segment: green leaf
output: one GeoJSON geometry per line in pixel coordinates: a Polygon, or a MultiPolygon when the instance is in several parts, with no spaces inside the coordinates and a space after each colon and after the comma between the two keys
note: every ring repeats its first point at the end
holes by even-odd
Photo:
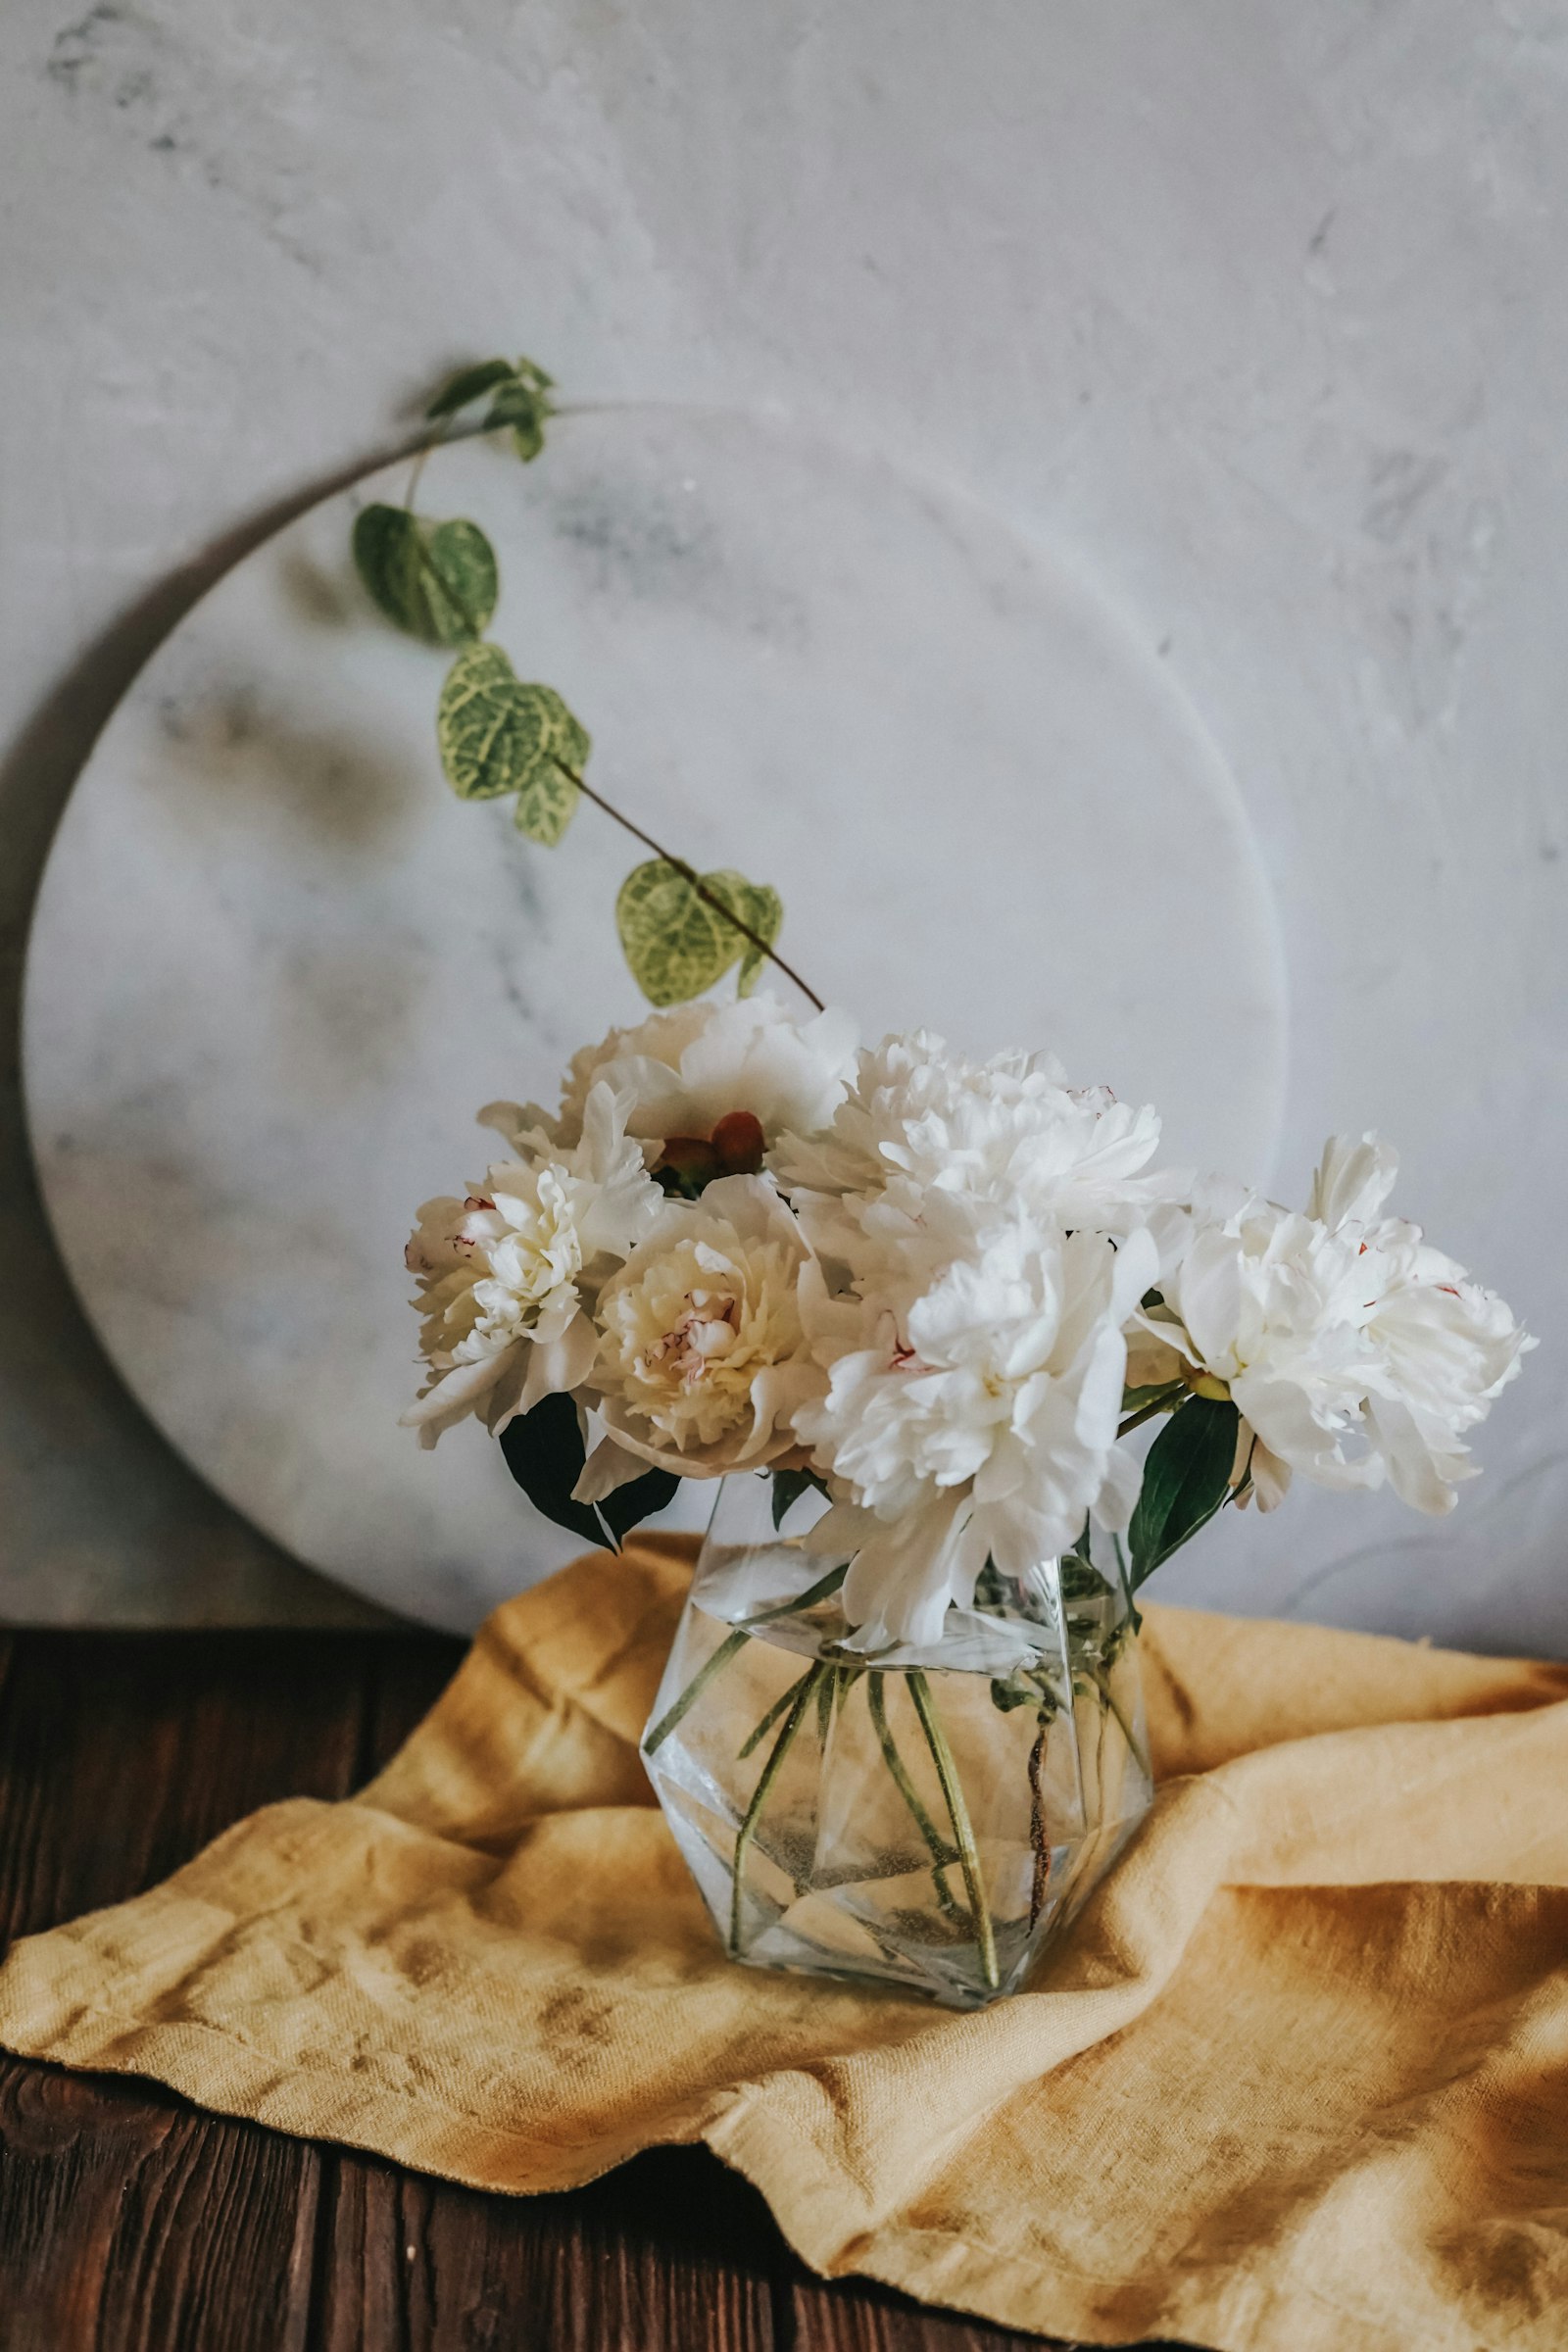
{"type": "Polygon", "coordinates": [[[528,463],[538,456],[544,445],[546,420],[554,412],[547,390],[514,380],[504,386],[495,399],[484,420],[483,430],[489,431],[508,426],[512,428],[514,449],[521,462],[528,463]]]}
{"type": "Polygon", "coordinates": [[[591,749],[589,736],[555,690],[542,685],[524,685],[518,690],[527,700],[526,725],[539,728],[540,760],[519,789],[514,820],[519,830],[546,847],[557,846],[576,809],[581,793],[576,780],[591,749]]]}
{"type": "Polygon", "coordinates": [[[377,503],[361,511],[352,529],[353,557],[361,578],[378,608],[398,626],[425,642],[447,647],[478,639],[494,612],[499,591],[498,568],[493,547],[479,526],[462,517],[433,523],[399,508],[377,503]]]}
{"type": "Polygon", "coordinates": [[[743,976],[762,960],[761,955],[724,915],[726,906],[771,942],[783,917],[776,892],[752,884],[730,868],[698,877],[719,906],[701,896],[691,874],[665,858],[655,858],[634,869],[623,884],[616,903],[617,931],[632,973],[649,1002],[661,1007],[686,1002],[712,987],[737,960],[743,961],[743,976]]]}
{"type": "Polygon", "coordinates": [[[771,1517],[774,1529],[778,1530],[789,1511],[802,1494],[812,1489],[826,1497],[828,1491],[822,1479],[813,1470],[804,1469],[775,1470],[772,1474],[771,1517]]]}
{"type": "Polygon", "coordinates": [[[1235,1454],[1240,1414],[1234,1401],[1196,1397],[1174,1412],[1153,1443],[1146,1460],[1142,1490],[1129,1531],[1132,1590],[1136,1590],[1168,1557],[1218,1511],[1226,1496],[1235,1454]]]}
{"type": "Polygon", "coordinates": [[[500,1445],[510,1472],[535,1507],[547,1518],[593,1544],[608,1548],[607,1532],[594,1506],[572,1500],[572,1490],[584,1466],[585,1452],[577,1409],[569,1396],[559,1394],[546,1396],[528,1412],[513,1420],[501,1434],[500,1445]]]}
{"type": "Polygon", "coordinates": [[[672,1474],[654,1469],[616,1490],[596,1507],[572,1500],[572,1490],[584,1466],[585,1452],[577,1409],[569,1396],[558,1394],[547,1396],[505,1428],[499,1442],[510,1471],[535,1507],[550,1520],[599,1547],[618,1549],[620,1538],[645,1518],[667,1505],[679,1482],[672,1474]]]}
{"type": "Polygon", "coordinates": [[[427,419],[435,420],[456,413],[497,385],[511,381],[516,372],[513,364],[503,358],[468,366],[453,375],[431,401],[424,412],[427,419]]]}
{"type": "MultiPolygon", "coordinates": [[[[703,876],[705,884],[732,909],[746,924],[771,947],[776,941],[783,922],[783,905],[778,893],[769,886],[754,885],[733,869],[721,869],[703,876]]],[[[767,960],[761,950],[745,940],[736,993],[743,998],[750,995],[767,960]]]]}
{"type": "Polygon", "coordinates": [[[596,1506],[617,1544],[635,1526],[667,1506],[677,1492],[681,1482],[677,1475],[651,1467],[646,1473],[614,1490],[596,1506]]]}
{"type": "Polygon", "coordinates": [[[576,780],[590,749],[589,736],[553,688],[518,681],[507,655],[497,646],[481,644],[461,655],[447,675],[437,712],[437,739],[444,771],[460,799],[484,800],[517,793],[516,824],[532,838],[551,848],[560,842],[581,797],[576,780]]]}

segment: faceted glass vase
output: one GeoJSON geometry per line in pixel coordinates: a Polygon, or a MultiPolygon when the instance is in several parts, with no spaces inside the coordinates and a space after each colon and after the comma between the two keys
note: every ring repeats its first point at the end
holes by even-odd
{"type": "Polygon", "coordinates": [[[1015,1989],[1076,1913],[1150,1805],[1152,1791],[1132,1610],[1116,1539],[1091,1527],[1073,1554],[1041,1563],[1022,1583],[986,1569],[971,1612],[949,1611],[941,1640],[927,1650],[857,1651],[837,1594],[848,1560],[805,1548],[802,1538],[825,1506],[808,1493],[773,1527],[771,1480],[743,1474],[724,1480],[641,1750],[664,1814],[730,1955],[747,1964],[884,1985],[970,2009],[1015,1989]]]}

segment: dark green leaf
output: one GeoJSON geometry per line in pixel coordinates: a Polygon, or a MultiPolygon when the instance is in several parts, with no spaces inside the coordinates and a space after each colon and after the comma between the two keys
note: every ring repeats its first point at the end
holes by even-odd
{"type": "Polygon", "coordinates": [[[585,1454],[577,1408],[569,1397],[560,1394],[546,1396],[527,1413],[513,1421],[501,1434],[501,1447],[511,1473],[537,1509],[550,1520],[597,1546],[619,1549],[619,1541],[631,1528],[669,1503],[679,1483],[674,1475],[655,1468],[614,1491],[595,1507],[572,1500],[572,1490],[583,1470],[585,1454]]]}
{"type": "Polygon", "coordinates": [[[461,655],[446,678],[437,714],[437,739],[444,771],[461,799],[493,799],[514,791],[518,796],[516,819],[519,829],[546,846],[558,845],[580,800],[577,776],[591,747],[588,735],[553,688],[519,681],[505,652],[486,643],[461,655]]]}
{"type": "Polygon", "coordinates": [[[651,1467],[646,1473],[618,1488],[601,1500],[597,1507],[617,1544],[635,1526],[667,1506],[674,1497],[681,1482],[675,1474],[651,1467]]]}
{"type": "Polygon", "coordinates": [[[772,1476],[771,1513],[774,1530],[779,1529],[785,1516],[805,1492],[814,1490],[826,1497],[828,1490],[820,1477],[810,1469],[788,1469],[773,1471],[772,1476]]]}
{"type": "Polygon", "coordinates": [[[499,591],[498,567],[492,546],[478,526],[463,517],[432,523],[398,508],[376,503],[363,510],[354,521],[353,558],[362,580],[382,612],[397,625],[426,643],[451,646],[479,638],[494,612],[499,591]]]}
{"type": "Polygon", "coordinates": [[[433,420],[452,415],[497,385],[513,380],[515,372],[513,363],[502,358],[466,367],[455,374],[435,396],[426,408],[425,416],[433,420]]]}
{"type": "Polygon", "coordinates": [[[1236,1448],[1240,1413],[1234,1401],[1195,1397],[1171,1416],[1156,1438],[1146,1460],[1142,1490],[1130,1527],[1131,1586],[1135,1591],[1167,1558],[1217,1512],[1226,1498],[1236,1448]]]}
{"type": "Polygon", "coordinates": [[[513,1420],[500,1436],[501,1448],[511,1474],[534,1505],[546,1518],[596,1545],[611,1548],[607,1532],[595,1507],[572,1500],[572,1490],[584,1466],[585,1452],[577,1409],[569,1396],[558,1394],[546,1396],[527,1413],[513,1420]]]}
{"type": "Polygon", "coordinates": [[[1039,1690],[1017,1679],[1007,1680],[993,1678],[990,1687],[991,1701],[999,1711],[1009,1712],[1019,1707],[1033,1703],[1038,1705],[1040,1698],[1039,1690]]]}

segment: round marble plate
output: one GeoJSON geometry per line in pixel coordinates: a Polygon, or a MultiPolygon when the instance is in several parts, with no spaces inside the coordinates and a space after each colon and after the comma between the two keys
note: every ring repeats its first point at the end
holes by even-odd
{"type": "MultiPolygon", "coordinates": [[[[641,1011],[612,930],[614,890],[639,852],[587,806],[554,854],[517,838],[506,807],[460,805],[440,777],[432,719],[446,658],[398,636],[368,607],[346,558],[355,508],[404,491],[404,468],[320,505],[236,567],[169,639],[116,712],[77,786],[53,850],[30,947],[24,1026],[28,1113],[50,1212],[85,1306],[126,1380],[177,1447],[222,1494],[301,1558],[390,1606],[460,1629],[575,1548],[531,1514],[476,1424],[425,1454],[396,1420],[416,1380],[401,1249],[416,1204],[483,1167],[473,1109],[496,1096],[548,1099],[572,1049],[641,1011]]],[[[498,547],[504,590],[492,632],[524,675],[556,684],[594,733],[593,778],[684,855],[773,882],[785,897],[785,953],[872,1035],[926,1023],[976,1049],[1050,1042],[1077,1075],[1163,1104],[1174,1152],[1267,1176],[1284,1062],[1281,966],[1271,906],[1238,793],[1160,663],[1077,580],[987,514],[889,466],[738,416],[653,408],[577,414],[529,469],[486,443],[452,446],[424,469],[420,509],[480,518],[498,547]]]]}

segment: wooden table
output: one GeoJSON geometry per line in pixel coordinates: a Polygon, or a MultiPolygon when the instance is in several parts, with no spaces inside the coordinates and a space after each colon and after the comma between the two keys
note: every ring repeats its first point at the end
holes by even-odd
{"type": "MultiPolygon", "coordinates": [[[[332,2146],[306,2143],[200,2112],[161,2087],[126,2079],[77,2076],[0,2054],[0,2347],[9,2352],[1019,2352],[1034,2339],[930,2311],[868,2284],[819,2282],[789,2253],[760,2197],[703,2149],[654,2150],[584,2190],[518,2200],[463,2190],[332,2146]]],[[[424,1712],[460,1659],[459,1642],[416,1633],[47,1634],[0,1635],[0,1920],[9,1938],[130,1895],[162,1878],[241,1814],[289,1794],[339,1798],[368,1778],[424,1712]]]]}

